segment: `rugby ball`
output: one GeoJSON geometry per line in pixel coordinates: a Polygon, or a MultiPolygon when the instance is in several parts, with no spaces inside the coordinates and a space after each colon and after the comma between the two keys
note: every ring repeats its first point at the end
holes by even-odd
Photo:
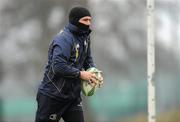
{"type": "Polygon", "coordinates": [[[102,86],[103,82],[101,79],[102,79],[102,71],[101,71],[94,67],[92,67],[86,70],[87,71],[92,72],[93,73],[97,76],[99,80],[96,81],[96,84],[91,84],[87,81],[82,81],[81,84],[82,93],[86,96],[90,96],[94,95],[94,94],[98,88],[100,88],[102,86]]]}

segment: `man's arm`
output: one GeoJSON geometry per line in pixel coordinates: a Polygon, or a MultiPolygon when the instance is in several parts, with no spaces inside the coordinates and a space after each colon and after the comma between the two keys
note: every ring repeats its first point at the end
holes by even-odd
{"type": "Polygon", "coordinates": [[[55,41],[54,45],[53,50],[52,66],[54,73],[60,75],[64,77],[78,78],[82,78],[80,79],[91,82],[95,82],[96,76],[92,73],[85,71],[81,71],[78,69],[68,64],[68,61],[70,57],[71,53],[71,44],[67,42],[69,41],[64,40],[58,41],[58,44],[56,40],[55,39],[54,43],[55,41]]]}
{"type": "Polygon", "coordinates": [[[75,78],[80,76],[80,70],[72,66],[68,63],[69,57],[70,59],[71,49],[71,43],[68,41],[62,38],[60,41],[56,40],[54,40],[53,49],[52,66],[54,73],[60,75],[64,77],[71,77],[75,78]]]}

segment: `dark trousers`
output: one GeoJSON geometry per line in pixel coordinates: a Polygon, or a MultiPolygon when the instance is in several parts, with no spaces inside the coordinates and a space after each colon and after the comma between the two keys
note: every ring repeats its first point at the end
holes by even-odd
{"type": "Polygon", "coordinates": [[[83,113],[82,104],[76,101],[63,102],[57,101],[57,100],[44,95],[40,93],[38,93],[37,96],[37,100],[38,106],[36,114],[36,118],[35,122],[59,122],[59,121],[62,117],[64,121],[67,122],[84,122],[84,117],[83,113]]]}

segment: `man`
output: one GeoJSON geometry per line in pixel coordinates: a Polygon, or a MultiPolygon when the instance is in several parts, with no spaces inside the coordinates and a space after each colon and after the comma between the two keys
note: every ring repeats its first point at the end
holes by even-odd
{"type": "Polygon", "coordinates": [[[36,122],[59,122],[60,119],[63,118],[65,122],[84,122],[84,118],[81,101],[82,101],[81,96],[81,80],[89,81],[91,83],[95,83],[97,77],[91,73],[86,71],[85,70],[91,67],[95,67],[93,60],[91,56],[90,43],[90,39],[89,35],[91,31],[90,29],[91,21],[91,15],[89,11],[85,8],[81,7],[76,7],[70,10],[69,17],[69,22],[62,31],[55,36],[52,42],[49,47],[48,56],[48,62],[46,66],[43,80],[39,87],[38,91],[37,96],[38,107],[36,115],[36,122]]]}

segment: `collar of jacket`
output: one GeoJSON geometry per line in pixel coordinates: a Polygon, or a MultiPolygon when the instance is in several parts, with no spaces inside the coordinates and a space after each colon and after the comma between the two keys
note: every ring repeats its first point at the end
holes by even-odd
{"type": "Polygon", "coordinates": [[[68,23],[68,26],[67,24],[65,28],[69,29],[70,31],[71,32],[76,35],[81,36],[86,36],[84,37],[89,36],[90,32],[91,34],[91,29],[90,29],[87,31],[83,31],[79,29],[79,28],[74,25],[70,23],[68,23]]]}

